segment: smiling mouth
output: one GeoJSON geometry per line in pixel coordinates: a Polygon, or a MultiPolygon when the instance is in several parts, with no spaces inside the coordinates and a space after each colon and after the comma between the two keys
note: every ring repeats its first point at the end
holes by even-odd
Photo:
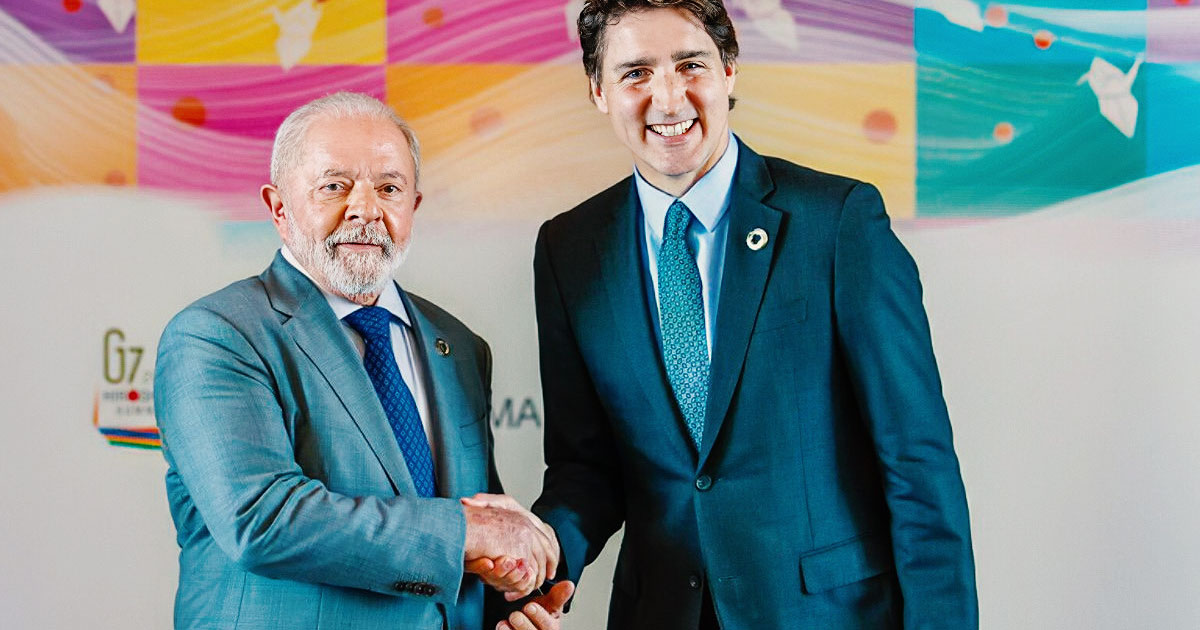
{"type": "Polygon", "coordinates": [[[688,120],[673,124],[654,124],[648,125],[648,128],[655,133],[664,137],[673,137],[681,135],[687,132],[693,125],[697,121],[694,119],[688,120]]]}

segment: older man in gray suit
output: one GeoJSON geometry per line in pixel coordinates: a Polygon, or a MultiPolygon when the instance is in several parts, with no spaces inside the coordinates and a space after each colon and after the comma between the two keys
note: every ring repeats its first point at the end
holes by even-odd
{"type": "MultiPolygon", "coordinates": [[[[475,502],[459,499],[502,491],[492,459],[489,419],[491,358],[486,343],[455,318],[429,302],[404,292],[391,278],[409,244],[413,216],[418,207],[419,148],[412,131],[389,107],[365,95],[338,93],[299,107],[279,128],[272,156],[271,179],[261,193],[285,245],[262,275],[237,282],[190,305],[167,325],[159,346],[154,399],[168,464],[167,491],[181,549],[175,623],[178,628],[368,628],[475,629],[502,619],[506,603],[484,581],[517,597],[529,592],[556,569],[558,549],[552,530],[509,498],[486,496],[475,502]]],[[[540,629],[558,628],[558,614],[572,587],[565,582],[523,608],[540,629]]]]}

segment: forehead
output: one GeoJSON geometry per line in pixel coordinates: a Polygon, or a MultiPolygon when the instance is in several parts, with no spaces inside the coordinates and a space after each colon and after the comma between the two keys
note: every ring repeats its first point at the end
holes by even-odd
{"type": "Polygon", "coordinates": [[[311,172],[332,169],[377,172],[386,170],[399,172],[406,175],[411,179],[415,168],[407,140],[403,132],[390,120],[374,117],[345,117],[323,116],[310,123],[301,146],[302,155],[300,162],[304,176],[311,176],[311,172]]]}
{"type": "Polygon", "coordinates": [[[637,9],[623,15],[617,23],[606,25],[604,35],[602,65],[606,68],[634,59],[658,60],[660,56],[670,57],[673,53],[681,51],[700,51],[719,54],[716,44],[704,28],[700,20],[685,10],[674,8],[637,9]]]}

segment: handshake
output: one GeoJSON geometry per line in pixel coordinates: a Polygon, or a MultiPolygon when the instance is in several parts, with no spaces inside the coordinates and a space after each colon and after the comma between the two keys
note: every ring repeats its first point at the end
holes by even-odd
{"type": "MultiPolygon", "coordinates": [[[[461,500],[466,518],[466,533],[464,566],[466,572],[477,574],[486,584],[503,593],[507,601],[514,601],[530,594],[557,572],[560,551],[556,536],[552,528],[508,495],[480,494],[461,500]]],[[[563,581],[510,616],[509,622],[501,622],[497,628],[535,628],[546,630],[557,627],[564,605],[575,589],[570,581],[563,581]]]]}

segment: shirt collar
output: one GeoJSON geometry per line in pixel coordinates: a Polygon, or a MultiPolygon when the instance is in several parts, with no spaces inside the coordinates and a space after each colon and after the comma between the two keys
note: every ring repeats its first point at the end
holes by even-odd
{"type": "MultiPolygon", "coordinates": [[[[308,278],[322,293],[337,318],[341,320],[362,306],[349,300],[344,297],[330,292],[323,288],[301,264],[285,244],[281,249],[281,254],[286,261],[308,278]]],[[[375,305],[386,309],[405,326],[411,326],[411,322],[395,282],[387,282],[375,305]]]]}
{"type": "MultiPolygon", "coordinates": [[[[726,150],[716,164],[691,187],[679,200],[686,205],[706,231],[713,231],[727,210],[729,195],[738,160],[737,140],[731,131],[726,150]]],[[[668,209],[676,198],[660,190],[645,180],[635,166],[635,182],[641,207],[647,223],[656,238],[660,238],[668,209]]]]}

